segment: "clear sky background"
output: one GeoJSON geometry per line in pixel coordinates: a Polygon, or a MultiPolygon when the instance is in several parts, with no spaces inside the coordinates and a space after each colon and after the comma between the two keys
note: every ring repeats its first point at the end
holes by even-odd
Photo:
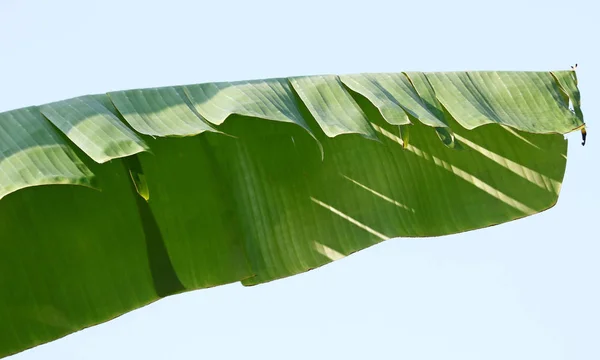
{"type": "Polygon", "coordinates": [[[217,81],[333,73],[471,70],[557,70],[578,63],[583,109],[589,132],[588,144],[582,148],[579,132],[569,135],[569,161],[558,206],[542,214],[492,228],[441,238],[391,240],[311,272],[248,289],[236,284],[169,297],[117,319],[13,356],[10,360],[69,359],[449,359],[600,359],[600,291],[599,180],[600,106],[599,8],[595,0],[565,1],[435,1],[252,1],[0,0],[0,111],[112,90],[217,81]]]}

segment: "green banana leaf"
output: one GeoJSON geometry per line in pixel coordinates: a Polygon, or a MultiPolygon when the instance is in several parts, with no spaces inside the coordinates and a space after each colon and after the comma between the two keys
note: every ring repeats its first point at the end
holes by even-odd
{"type": "Polygon", "coordinates": [[[123,91],[87,96],[0,113],[0,358],[108,320],[169,295],[239,281],[246,285],[255,285],[307,271],[390,238],[440,236],[486,227],[531,215],[552,207],[557,201],[566,165],[567,143],[563,135],[584,126],[575,71],[546,72],[486,72],[410,73],[315,76],[180,86],[123,91]]]}

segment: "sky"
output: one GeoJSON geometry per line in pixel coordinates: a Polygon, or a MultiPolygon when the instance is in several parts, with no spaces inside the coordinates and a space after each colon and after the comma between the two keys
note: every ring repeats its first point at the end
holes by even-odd
{"type": "Polygon", "coordinates": [[[540,359],[600,359],[600,260],[598,163],[600,78],[598,46],[598,6],[594,0],[572,2],[511,0],[485,2],[479,1],[301,1],[131,1],[1,0],[0,5],[0,112],[92,93],[157,86],[302,75],[377,72],[469,70],[564,70],[577,63],[584,116],[588,126],[588,144],[582,148],[580,133],[569,134],[569,158],[559,204],[544,213],[492,228],[439,238],[390,240],[308,273],[250,288],[235,284],[169,297],[110,321],[13,356],[9,360],[62,359],[326,359],[540,359]]]}

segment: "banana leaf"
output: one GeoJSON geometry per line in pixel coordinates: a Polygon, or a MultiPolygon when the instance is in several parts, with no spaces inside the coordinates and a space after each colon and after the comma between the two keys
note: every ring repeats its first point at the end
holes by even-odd
{"type": "Polygon", "coordinates": [[[77,98],[0,113],[0,358],[106,321],[169,295],[240,281],[245,285],[254,285],[305,272],[390,238],[442,236],[495,225],[544,211],[556,204],[567,162],[565,133],[584,128],[575,71],[545,72],[492,72],[406,73],[315,76],[201,84],[120,91],[77,98]]]}

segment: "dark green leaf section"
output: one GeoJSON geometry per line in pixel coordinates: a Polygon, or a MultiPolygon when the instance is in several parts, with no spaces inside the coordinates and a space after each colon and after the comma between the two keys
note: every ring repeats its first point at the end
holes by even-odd
{"type": "Polygon", "coordinates": [[[453,151],[438,141],[433,129],[417,124],[410,129],[410,143],[405,145],[396,128],[382,122],[373,125],[383,142],[366,142],[360,136],[351,135],[322,141],[326,155],[324,162],[289,155],[296,151],[301,154],[310,153],[310,139],[300,133],[281,128],[236,141],[237,155],[226,158],[235,167],[229,176],[239,182],[233,186],[240,211],[246,214],[245,237],[255,277],[245,280],[244,284],[251,285],[287,276],[316,267],[392,237],[412,237],[435,236],[465,231],[495,224],[529,215],[551,207],[555,203],[565,166],[566,142],[560,135],[528,137],[536,148],[522,141],[514,141],[514,135],[497,126],[480,128],[472,131],[462,129],[456,133],[471,146],[464,151],[453,151]]]}
{"type": "Polygon", "coordinates": [[[208,133],[201,137],[175,138],[164,138],[148,141],[153,154],[141,154],[139,157],[150,195],[148,204],[155,218],[175,270],[183,285],[190,289],[211,287],[237,281],[254,275],[250,270],[242,241],[243,235],[239,227],[238,213],[233,211],[231,190],[221,174],[223,165],[216,162],[215,155],[224,149],[214,148],[209,144],[211,138],[230,139],[226,136],[208,133]]]}
{"type": "Polygon", "coordinates": [[[566,164],[566,142],[561,134],[584,126],[574,72],[516,73],[487,72],[483,73],[412,73],[301,77],[122,91],[77,98],[0,114],[0,356],[14,353],[105,321],[169,295],[239,281],[251,286],[306,271],[393,237],[437,236],[481,228],[540,212],[556,204],[566,164]]]}
{"type": "Polygon", "coordinates": [[[145,239],[148,259],[154,287],[158,296],[163,297],[184,291],[185,289],[174,269],[172,262],[166,248],[162,231],[153,212],[148,203],[149,197],[149,191],[143,170],[138,157],[131,157],[124,160],[125,166],[132,177],[133,182],[131,184],[132,193],[136,192],[139,196],[134,196],[145,239]]]}
{"type": "Polygon", "coordinates": [[[90,162],[89,166],[100,180],[102,192],[79,186],[51,186],[33,187],[10,194],[0,202],[0,318],[1,327],[0,355],[7,355],[63,336],[81,329],[113,318],[158,299],[153,280],[150,263],[155,257],[147,245],[138,211],[126,168],[119,159],[99,166],[90,162]]]}

